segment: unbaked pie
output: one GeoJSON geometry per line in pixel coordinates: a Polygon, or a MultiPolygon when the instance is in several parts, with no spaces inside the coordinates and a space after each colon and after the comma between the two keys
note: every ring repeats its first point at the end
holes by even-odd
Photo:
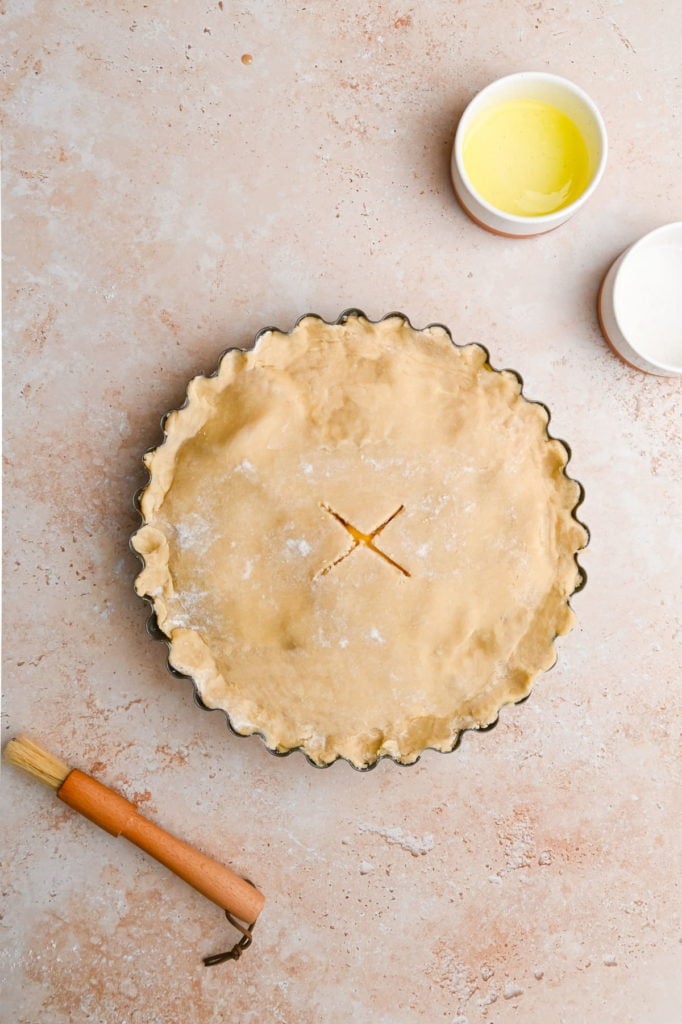
{"type": "Polygon", "coordinates": [[[567,448],[547,434],[548,410],[522,397],[520,380],[514,372],[493,370],[481,345],[456,346],[443,325],[416,330],[398,313],[374,323],[354,309],[332,324],[306,315],[289,335],[270,328],[260,333],[252,351],[228,350],[215,376],[192,379],[184,407],[166,417],[164,442],[145,457],[150,479],[139,500],[143,523],[132,541],[144,564],[135,589],[151,601],[159,628],[168,639],[170,665],[193,679],[202,703],[224,710],[237,733],[260,733],[268,747],[280,754],[299,747],[318,766],[343,757],[357,767],[369,767],[386,754],[403,763],[413,762],[425,748],[452,750],[462,730],[488,726],[504,704],[525,698],[535,677],[555,661],[554,640],[574,624],[568,599],[585,579],[575,555],[587,542],[587,529],[574,517],[582,488],[566,475],[567,448]]]}

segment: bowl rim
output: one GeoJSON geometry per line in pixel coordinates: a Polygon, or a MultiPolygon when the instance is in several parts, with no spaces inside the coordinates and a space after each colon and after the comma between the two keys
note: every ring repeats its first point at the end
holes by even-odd
{"type": "Polygon", "coordinates": [[[636,355],[651,365],[660,369],[676,375],[682,374],[682,356],[678,363],[669,363],[653,357],[650,353],[637,346],[624,328],[619,312],[618,301],[620,289],[619,282],[623,269],[632,258],[633,254],[637,255],[642,251],[647,249],[661,237],[670,234],[679,237],[682,245],[682,221],[671,221],[661,225],[647,232],[626,248],[614,262],[613,278],[610,289],[610,303],[614,319],[619,332],[626,343],[636,355]]]}
{"type": "Polygon", "coordinates": [[[459,119],[453,145],[452,158],[464,187],[488,213],[504,219],[510,225],[539,225],[539,234],[551,229],[551,225],[558,221],[562,223],[573,215],[591,196],[599,185],[605,169],[608,155],[608,136],[604,120],[596,104],[584,89],[569,79],[553,73],[540,71],[522,71],[512,73],[493,80],[476,93],[467,104],[459,119]],[[464,165],[463,152],[464,137],[469,124],[478,108],[488,94],[503,84],[515,81],[543,81],[559,84],[575,94],[588,108],[596,123],[601,143],[601,154],[596,168],[586,189],[569,204],[549,213],[535,216],[526,216],[510,213],[495,206],[485,199],[475,187],[464,165]]]}

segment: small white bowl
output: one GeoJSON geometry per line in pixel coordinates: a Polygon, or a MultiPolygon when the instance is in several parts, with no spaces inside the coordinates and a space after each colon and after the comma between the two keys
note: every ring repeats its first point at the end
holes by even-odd
{"type": "Polygon", "coordinates": [[[480,226],[494,233],[508,237],[527,237],[545,233],[561,225],[582,207],[595,190],[603,173],[607,156],[607,135],[603,120],[596,106],[585,92],[567,79],[544,72],[520,72],[494,81],[477,94],[464,111],[457,128],[451,159],[451,172],[455,193],[465,212],[480,226]],[[572,120],[582,135],[587,148],[590,166],[590,177],[587,187],[572,203],[551,213],[535,216],[525,216],[509,213],[492,205],[477,192],[468,175],[463,161],[463,149],[467,131],[474,119],[484,111],[502,103],[520,99],[541,101],[552,105],[560,110],[572,120]]]}
{"type": "Polygon", "coordinates": [[[658,228],[645,235],[622,253],[611,266],[601,285],[598,302],[599,322],[605,338],[616,354],[633,367],[655,375],[673,377],[682,375],[682,222],[673,222],[658,228]]]}

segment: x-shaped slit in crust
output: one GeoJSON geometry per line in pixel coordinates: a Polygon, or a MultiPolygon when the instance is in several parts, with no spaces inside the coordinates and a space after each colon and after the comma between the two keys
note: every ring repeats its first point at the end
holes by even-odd
{"type": "Polygon", "coordinates": [[[327,574],[336,566],[347,558],[357,548],[363,544],[406,577],[410,577],[411,573],[393,559],[375,544],[375,539],[391,521],[404,511],[404,505],[400,505],[395,511],[369,534],[360,531],[325,503],[321,503],[322,508],[341,524],[353,540],[348,550],[323,569],[317,574],[322,576],[327,574]]]}

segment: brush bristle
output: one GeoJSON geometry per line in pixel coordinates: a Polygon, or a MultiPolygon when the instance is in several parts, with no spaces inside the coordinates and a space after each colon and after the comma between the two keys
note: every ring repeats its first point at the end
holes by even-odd
{"type": "Polygon", "coordinates": [[[4,757],[10,763],[25,770],[55,790],[60,788],[71,770],[68,766],[24,736],[20,736],[7,742],[4,751],[4,757]]]}

